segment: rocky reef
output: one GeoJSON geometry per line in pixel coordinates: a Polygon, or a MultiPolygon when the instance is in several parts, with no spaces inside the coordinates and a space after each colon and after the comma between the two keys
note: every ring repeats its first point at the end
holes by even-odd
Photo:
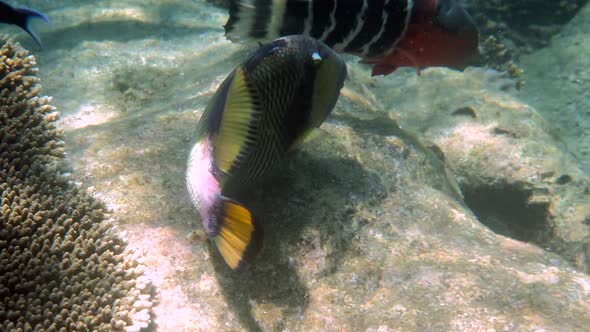
{"type": "Polygon", "coordinates": [[[521,51],[528,52],[548,45],[551,37],[559,32],[562,26],[569,22],[588,1],[584,0],[566,1],[556,1],[534,0],[526,1],[492,0],[483,1],[479,0],[469,0],[464,2],[478,23],[482,32],[486,35],[495,34],[500,38],[508,43],[521,49],[521,51]]]}
{"type": "Polygon", "coordinates": [[[580,163],[587,174],[590,173],[590,99],[587,92],[590,79],[590,68],[588,64],[590,20],[590,5],[586,5],[575,18],[564,27],[559,34],[553,37],[549,46],[523,57],[522,64],[529,82],[523,91],[523,99],[532,105],[536,106],[544,117],[555,126],[555,133],[580,163]]]}
{"type": "Polygon", "coordinates": [[[142,327],[147,327],[150,320],[151,296],[139,264],[125,248],[123,241],[112,234],[101,205],[89,196],[68,178],[62,161],[64,150],[62,135],[55,125],[59,113],[49,104],[50,98],[41,96],[35,58],[17,44],[3,36],[0,39],[0,296],[0,328],[4,331],[138,331],[142,327]]]}
{"type": "MultiPolygon", "coordinates": [[[[350,75],[334,113],[323,127],[325,133],[296,153],[261,188],[253,188],[250,205],[263,222],[266,236],[263,251],[252,266],[238,274],[230,272],[203,236],[199,219],[185,193],[184,167],[197,120],[217,81],[199,86],[194,103],[197,112],[145,113],[146,100],[125,100],[115,122],[71,131],[72,151],[78,169],[84,170],[86,184],[102,195],[126,221],[130,244],[144,249],[146,269],[166,302],[155,307],[157,330],[374,330],[399,329],[403,330],[560,329],[583,330],[590,322],[590,278],[580,271],[586,269],[584,214],[574,218],[570,211],[584,207],[589,196],[579,191],[588,180],[551,134],[550,125],[532,108],[515,97],[514,82],[493,71],[469,70],[463,73],[444,69],[430,69],[417,76],[414,71],[402,71],[388,78],[371,78],[365,66],[349,64],[350,75]],[[75,146],[85,147],[82,153],[75,146]]],[[[144,90],[160,75],[158,70],[137,70],[144,90]]],[[[209,72],[194,69],[188,81],[201,82],[209,72]]],[[[183,88],[173,84],[157,88],[165,95],[183,88]]],[[[216,66],[222,72],[226,61],[216,66]]]]}
{"type": "MultiPolygon", "coordinates": [[[[479,220],[496,232],[521,241],[535,243],[544,248],[550,248],[566,257],[582,271],[590,271],[589,249],[590,241],[590,205],[589,178],[561,141],[554,136],[554,128],[532,107],[515,97],[514,83],[503,74],[491,70],[477,69],[467,69],[464,74],[435,70],[430,71],[425,75],[433,77],[422,81],[417,86],[408,85],[402,90],[405,96],[418,96],[423,102],[421,110],[411,110],[415,103],[408,99],[391,110],[407,128],[419,133],[421,137],[436,144],[457,179],[467,205],[477,216],[479,220]]],[[[394,92],[395,98],[402,98],[394,92]]]]}
{"type": "Polygon", "coordinates": [[[250,204],[264,226],[266,236],[262,252],[253,265],[238,274],[230,272],[203,236],[200,219],[188,198],[184,184],[187,156],[194,138],[195,125],[217,86],[251,49],[224,41],[222,28],[227,12],[205,2],[138,1],[111,2],[55,9],[55,16],[67,12],[72,21],[61,21],[59,29],[47,33],[45,42],[54,46],[41,55],[43,81],[64,113],[58,125],[63,129],[68,161],[72,164],[72,176],[112,211],[120,235],[141,252],[145,271],[161,301],[153,304],[153,327],[159,331],[291,330],[295,331],[552,330],[585,331],[590,324],[590,278],[588,274],[588,175],[571,155],[554,127],[558,122],[544,118],[546,103],[523,102],[530,95],[514,90],[515,82],[495,71],[467,69],[464,73],[445,69],[425,69],[420,77],[412,70],[400,70],[390,76],[371,78],[367,67],[356,63],[359,59],[347,56],[350,74],[335,110],[323,127],[324,133],[292,155],[262,187],[253,188],[250,204]],[[93,33],[78,36],[79,26],[93,33]],[[71,77],[76,84],[64,84],[62,77],[71,77]],[[86,14],[98,11],[102,14],[89,20],[86,14]]]}

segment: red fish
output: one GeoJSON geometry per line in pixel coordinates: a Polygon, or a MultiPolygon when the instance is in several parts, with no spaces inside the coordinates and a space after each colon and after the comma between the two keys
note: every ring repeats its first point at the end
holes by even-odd
{"type": "Polygon", "coordinates": [[[457,0],[230,0],[230,17],[225,26],[226,35],[231,41],[270,40],[280,36],[299,34],[308,35],[320,40],[338,52],[351,54],[361,57],[361,62],[373,65],[372,75],[388,75],[400,67],[414,67],[419,71],[423,67],[440,66],[461,68],[472,58],[478,54],[479,33],[473,20],[457,0]]]}

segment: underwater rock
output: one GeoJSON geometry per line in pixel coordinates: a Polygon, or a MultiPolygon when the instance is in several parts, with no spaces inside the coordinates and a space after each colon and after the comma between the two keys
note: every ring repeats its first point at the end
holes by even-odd
{"type": "MultiPolygon", "coordinates": [[[[325,132],[293,154],[265,185],[252,191],[251,204],[265,228],[265,244],[259,257],[247,270],[233,274],[203,236],[201,222],[188,197],[185,181],[186,163],[200,114],[221,81],[248,54],[244,47],[224,41],[222,25],[227,12],[204,2],[159,2],[141,8],[159,8],[162,14],[182,12],[185,22],[198,22],[208,29],[182,29],[168,15],[154,16],[162,20],[144,41],[145,26],[126,25],[125,35],[142,36],[124,40],[93,24],[93,16],[83,17],[96,35],[89,43],[76,25],[72,29],[65,47],[59,30],[52,35],[61,48],[45,50],[43,74],[54,76],[56,103],[68,100],[71,114],[84,123],[92,112],[77,112],[89,103],[112,111],[113,115],[99,122],[64,128],[68,160],[74,167],[72,175],[107,203],[130,245],[141,250],[146,274],[154,284],[160,300],[152,306],[154,328],[160,331],[228,331],[245,330],[290,331],[389,330],[413,331],[510,330],[585,330],[590,323],[590,277],[575,270],[567,260],[534,244],[506,237],[482,224],[484,214],[474,214],[458,193],[459,184],[477,183],[466,175],[457,182],[449,167],[458,162],[434,139],[441,136],[435,130],[448,124],[449,132],[463,122],[491,121],[493,113],[481,114],[481,108],[506,117],[506,109],[534,116],[523,124],[544,128],[543,120],[511,96],[514,83],[493,72],[457,72],[439,69],[425,70],[420,78],[414,71],[401,70],[385,78],[370,78],[370,70],[349,56],[349,77],[335,111],[322,128],[325,132]],[[79,86],[63,83],[62,77],[74,77],[79,86]],[[199,7],[197,20],[191,4],[199,7]]],[[[571,172],[565,167],[544,178],[574,192],[569,186],[580,180],[574,166],[571,172]]],[[[491,136],[509,139],[519,134],[510,126],[491,127],[491,136]]],[[[532,200],[545,205],[543,194],[532,200]]],[[[541,131],[532,130],[541,139],[546,138],[541,131]]]]}
{"type": "MultiPolygon", "coordinates": [[[[590,322],[590,277],[574,270],[566,260],[535,245],[503,236],[486,227],[463,201],[448,165],[467,167],[459,177],[460,186],[488,184],[489,176],[478,180],[470,163],[483,162],[478,154],[465,164],[452,151],[453,129],[461,125],[498,122],[487,131],[490,141],[524,138],[521,147],[538,138],[549,153],[558,153],[545,129],[543,120],[534,110],[509,95],[514,83],[493,72],[468,71],[464,73],[440,69],[425,70],[420,78],[412,71],[403,71],[393,77],[372,79],[366,68],[355,64],[349,66],[350,75],[334,113],[322,127],[326,132],[294,153],[267,183],[252,192],[250,207],[260,216],[265,232],[265,245],[255,263],[242,272],[232,273],[199,231],[187,238],[188,229],[200,230],[200,222],[183,190],[185,165],[199,112],[170,114],[141,125],[141,133],[120,130],[119,125],[100,127],[107,142],[97,139],[77,163],[92,175],[87,181],[106,194],[136,198],[119,206],[114,215],[124,215],[126,222],[139,224],[128,231],[131,243],[149,248],[144,262],[158,284],[157,290],[164,303],[156,308],[155,326],[163,330],[225,331],[238,330],[428,330],[529,329],[533,328],[583,330],[590,322]],[[115,176],[93,169],[97,156],[106,154],[130,173],[142,170],[149,180],[139,185],[129,185],[126,174],[115,176]],[[148,145],[149,150],[133,158],[117,157],[118,143],[123,142],[132,151],[148,145]],[[438,145],[434,146],[421,138],[423,132],[438,145]],[[113,183],[103,188],[100,183],[107,180],[113,183]],[[129,213],[130,206],[142,214],[129,213]]],[[[566,188],[581,178],[575,166],[560,161],[552,181],[566,188]]],[[[495,158],[510,165],[523,163],[520,170],[505,174],[507,183],[530,175],[527,160],[495,158]]],[[[537,183],[528,181],[520,186],[525,193],[537,183]]],[[[490,149],[489,160],[502,151],[490,149]]],[[[501,180],[507,168],[493,174],[501,180]]],[[[129,126],[136,120],[129,114],[129,126]]]]}
{"type": "Polygon", "coordinates": [[[497,233],[523,241],[533,243],[561,254],[583,271],[590,272],[590,258],[588,252],[590,241],[590,196],[587,191],[590,180],[560,141],[552,133],[552,128],[535,109],[514,97],[514,82],[505,78],[506,75],[491,70],[467,69],[464,74],[441,69],[425,71],[424,78],[416,82],[410,79],[401,92],[392,93],[391,100],[403,100],[392,108],[399,122],[407,129],[413,130],[436,144],[456,176],[467,204],[480,220],[497,233]]]}
{"type": "MultiPolygon", "coordinates": [[[[504,87],[508,83],[492,75],[469,71],[464,74],[443,69],[426,70],[422,77],[411,76],[369,81],[364,69],[353,65],[348,67],[351,76],[335,111],[324,126],[326,137],[303,147],[267,185],[253,195],[253,207],[264,219],[266,242],[259,258],[251,268],[238,275],[229,273],[217,257],[212,256],[221,291],[240,319],[241,325],[226,315],[227,330],[244,326],[266,330],[412,330],[559,329],[583,330],[590,321],[590,277],[571,268],[565,260],[534,245],[497,234],[481,223],[482,216],[473,213],[462,201],[447,165],[459,170],[459,184],[465,190],[469,185],[494,186],[494,180],[510,182],[525,193],[537,188],[525,177],[556,160],[536,166],[532,157],[510,155],[514,152],[546,146],[547,153],[562,157],[559,149],[552,148],[550,136],[543,132],[543,120],[531,109],[500,90],[495,96],[495,86],[504,87]],[[480,121],[487,130],[477,133],[469,144],[482,135],[487,139],[478,143],[488,145],[489,153],[464,150],[461,156],[454,148],[463,127],[472,124],[477,128],[480,121]],[[492,149],[495,142],[518,135],[529,138],[503,156],[501,149],[492,149]],[[433,147],[408,131],[413,125],[438,144],[433,147]],[[530,146],[534,139],[545,139],[537,146],[530,146]],[[494,157],[507,168],[495,167],[494,157]],[[490,79],[500,84],[487,83],[490,79]],[[517,166],[513,173],[506,172],[517,166]]],[[[579,170],[561,160],[557,171],[566,172],[579,181],[579,170]]],[[[527,195],[526,205],[542,199],[527,195]]],[[[509,207],[495,206],[500,210],[510,215],[509,207]]],[[[499,147],[508,148],[512,142],[506,140],[499,147]]],[[[472,194],[466,190],[465,201],[472,194]]]]}
{"type": "Polygon", "coordinates": [[[17,44],[2,36],[0,40],[0,287],[0,329],[4,331],[30,331],[34,330],[55,331],[123,331],[131,327],[143,328],[149,326],[150,315],[138,317],[136,313],[149,310],[151,306],[149,291],[139,263],[131,257],[122,240],[113,236],[100,204],[90,197],[70,180],[62,163],[64,148],[60,131],[54,126],[59,113],[49,104],[50,98],[40,96],[41,85],[35,75],[37,71],[35,58],[17,44]]]}
{"type": "Polygon", "coordinates": [[[557,132],[568,148],[582,164],[586,174],[590,174],[590,100],[588,96],[588,90],[590,86],[590,68],[588,61],[590,53],[590,4],[585,6],[575,18],[563,28],[561,32],[552,39],[549,46],[522,58],[522,66],[525,70],[528,83],[521,96],[531,104],[537,107],[546,119],[555,125],[557,132]]]}

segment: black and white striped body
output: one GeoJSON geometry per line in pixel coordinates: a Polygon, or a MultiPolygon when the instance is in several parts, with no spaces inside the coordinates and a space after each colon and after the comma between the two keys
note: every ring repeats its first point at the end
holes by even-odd
{"type": "Polygon", "coordinates": [[[280,36],[299,34],[308,35],[320,40],[338,52],[344,52],[367,58],[372,58],[388,54],[403,37],[412,14],[413,0],[231,0],[230,17],[225,27],[228,38],[233,41],[248,39],[270,40],[280,36]]]}

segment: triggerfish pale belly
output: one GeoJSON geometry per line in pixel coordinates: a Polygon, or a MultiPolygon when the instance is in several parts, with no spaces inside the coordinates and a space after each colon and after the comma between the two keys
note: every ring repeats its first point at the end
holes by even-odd
{"type": "Polygon", "coordinates": [[[362,58],[361,62],[373,65],[372,75],[386,75],[401,67],[414,67],[418,69],[430,66],[443,66],[461,68],[465,63],[478,54],[479,33],[473,20],[457,0],[230,0],[230,16],[225,26],[226,35],[231,41],[264,40],[271,40],[279,36],[298,34],[308,35],[318,39],[338,52],[356,55],[362,58]]]}
{"type": "Polygon", "coordinates": [[[220,86],[203,113],[197,126],[196,141],[191,151],[187,171],[187,185],[190,195],[200,214],[206,234],[231,269],[237,269],[252,259],[261,246],[262,229],[250,210],[239,202],[240,198],[267,176],[270,170],[284,159],[288,151],[299,143],[324,121],[334,107],[340,93],[346,73],[346,65],[338,54],[321,42],[307,36],[287,36],[262,46],[244,62],[235,68],[220,86]]]}

